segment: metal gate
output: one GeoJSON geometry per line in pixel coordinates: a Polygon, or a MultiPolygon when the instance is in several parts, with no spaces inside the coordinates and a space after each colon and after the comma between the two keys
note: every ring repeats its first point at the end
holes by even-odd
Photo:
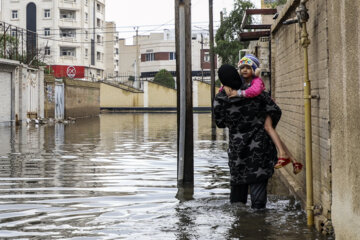
{"type": "Polygon", "coordinates": [[[3,124],[9,124],[11,120],[11,73],[5,72],[0,72],[0,100],[1,104],[0,113],[0,125],[3,124]]]}
{"type": "Polygon", "coordinates": [[[64,84],[61,79],[61,82],[55,80],[55,119],[58,120],[63,120],[64,118],[64,84]]]}
{"type": "Polygon", "coordinates": [[[27,98],[27,104],[28,102],[27,109],[27,117],[30,118],[34,118],[38,117],[39,97],[39,92],[38,79],[37,72],[29,71],[27,77],[28,86],[27,91],[28,89],[27,98]]]}

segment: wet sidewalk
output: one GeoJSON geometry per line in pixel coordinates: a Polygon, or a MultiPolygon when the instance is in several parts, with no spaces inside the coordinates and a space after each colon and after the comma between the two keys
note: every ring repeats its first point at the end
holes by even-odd
{"type": "Polygon", "coordinates": [[[193,194],[183,194],[177,190],[176,167],[177,158],[176,149],[176,114],[103,114],[98,118],[79,120],[72,124],[65,125],[61,124],[40,126],[32,126],[12,131],[6,127],[0,127],[0,139],[3,144],[0,147],[0,239],[186,239],[326,239],[314,230],[306,228],[306,214],[275,175],[269,186],[269,200],[266,210],[254,211],[247,205],[229,203],[229,176],[226,151],[227,145],[227,137],[223,130],[218,129],[216,142],[211,140],[210,121],[210,114],[194,114],[194,138],[195,186],[193,194]]]}

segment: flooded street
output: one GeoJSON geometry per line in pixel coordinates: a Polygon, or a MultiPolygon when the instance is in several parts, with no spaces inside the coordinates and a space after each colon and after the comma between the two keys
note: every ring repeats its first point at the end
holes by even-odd
{"type": "Polygon", "coordinates": [[[0,239],[7,239],[213,239],[326,239],[315,231],[307,228],[305,212],[276,177],[273,178],[269,187],[269,199],[266,210],[254,211],[247,205],[229,203],[229,176],[226,151],[227,145],[227,137],[223,130],[217,129],[217,141],[211,141],[210,114],[194,114],[194,141],[195,187],[193,193],[177,189],[176,114],[102,114],[99,118],[83,119],[66,125],[60,124],[24,128],[11,131],[10,127],[0,127],[1,144],[0,149],[0,239]]]}

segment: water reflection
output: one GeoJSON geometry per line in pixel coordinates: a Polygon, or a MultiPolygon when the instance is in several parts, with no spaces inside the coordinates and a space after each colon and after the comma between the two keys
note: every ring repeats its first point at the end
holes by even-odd
{"type": "Polygon", "coordinates": [[[57,124],[37,127],[33,126],[21,129],[0,128],[0,182],[0,237],[10,239],[178,239],[322,239],[318,234],[306,228],[306,219],[298,204],[276,178],[271,182],[268,209],[262,212],[254,212],[248,206],[229,204],[229,184],[226,149],[228,136],[225,130],[217,129],[217,141],[212,141],[210,114],[194,114],[195,163],[195,189],[178,189],[176,177],[176,114],[105,114],[98,118],[80,120],[68,125],[57,124]]]}

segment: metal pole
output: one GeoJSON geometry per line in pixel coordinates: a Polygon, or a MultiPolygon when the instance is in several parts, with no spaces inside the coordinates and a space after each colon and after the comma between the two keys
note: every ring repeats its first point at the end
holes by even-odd
{"type": "Polygon", "coordinates": [[[301,28],[301,44],[304,49],[304,66],[305,70],[304,75],[304,101],[305,123],[305,136],[306,158],[306,185],[307,199],[306,203],[307,217],[307,226],[313,226],[314,224],[313,183],[312,160],[312,134],[311,111],[311,84],[309,79],[308,60],[308,46],[310,45],[310,41],[308,37],[306,23],[309,17],[305,4],[308,0],[302,0],[299,6],[296,11],[301,28]]]}
{"type": "MultiPolygon", "coordinates": [[[[213,103],[215,95],[215,67],[214,48],[214,43],[213,24],[213,0],[209,0],[209,28],[210,52],[210,61],[211,85],[211,106],[213,110],[213,103]]],[[[213,111],[211,117],[212,115],[211,127],[212,129],[216,129],[216,128],[213,111]]],[[[214,137],[214,131],[211,132],[213,132],[212,134],[214,137]]]]}
{"type": "Polygon", "coordinates": [[[193,155],[193,123],[192,100],[192,82],[191,59],[191,14],[190,16],[191,8],[191,0],[176,0],[175,7],[176,47],[177,91],[177,106],[178,114],[177,118],[178,124],[178,170],[177,174],[178,184],[179,188],[184,186],[193,187],[194,178],[193,155]]]}
{"type": "Polygon", "coordinates": [[[203,44],[204,46],[203,33],[201,33],[201,63],[200,61],[201,65],[201,72],[202,77],[201,79],[203,83],[204,80],[204,73],[203,69],[204,57],[203,44]]]}
{"type": "Polygon", "coordinates": [[[135,79],[134,84],[135,86],[133,87],[139,88],[140,86],[139,82],[140,80],[139,74],[140,76],[139,71],[139,50],[138,33],[138,27],[135,27],[136,33],[136,63],[135,61],[136,65],[135,79]]]}

